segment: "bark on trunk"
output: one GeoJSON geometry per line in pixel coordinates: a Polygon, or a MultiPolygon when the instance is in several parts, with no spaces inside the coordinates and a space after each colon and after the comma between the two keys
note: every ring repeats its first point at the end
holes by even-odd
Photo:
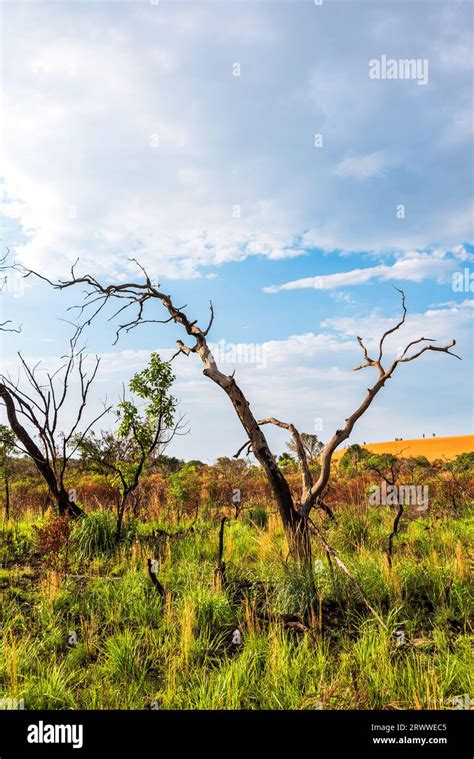
{"type": "Polygon", "coordinates": [[[68,495],[63,486],[59,484],[55,473],[50,463],[38,447],[27,431],[19,421],[12,396],[3,383],[0,383],[0,396],[5,404],[8,419],[11,429],[22,444],[35,464],[38,470],[48,485],[50,492],[57,504],[60,515],[68,514],[75,517],[85,514],[77,505],[70,500],[68,495]]]}
{"type": "Polygon", "coordinates": [[[63,516],[67,515],[73,517],[85,516],[84,512],[75,502],[71,501],[69,497],[67,492],[63,488],[59,488],[56,496],[54,493],[60,515],[63,516]]]}
{"type": "Polygon", "coordinates": [[[223,374],[218,370],[205,345],[203,361],[212,365],[204,370],[204,374],[208,376],[225,391],[232,403],[252,445],[253,452],[265,472],[277,504],[291,554],[296,560],[306,565],[311,564],[311,556],[310,537],[306,518],[299,513],[295,506],[288,483],[270,451],[266,438],[251,411],[249,403],[234,379],[223,374]]]}
{"type": "Polygon", "coordinates": [[[124,495],[121,499],[118,506],[117,513],[117,517],[115,539],[115,543],[118,545],[120,542],[122,534],[122,529],[123,521],[125,510],[126,505],[127,495],[124,495]]]}
{"type": "Polygon", "coordinates": [[[283,519],[283,523],[291,555],[304,568],[311,568],[312,564],[312,558],[311,543],[309,527],[307,518],[301,515],[298,511],[294,510],[291,521],[287,523],[283,519]]]}

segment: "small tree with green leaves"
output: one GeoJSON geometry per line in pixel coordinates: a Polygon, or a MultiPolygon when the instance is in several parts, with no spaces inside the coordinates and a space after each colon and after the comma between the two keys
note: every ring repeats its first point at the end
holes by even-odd
{"type": "Polygon", "coordinates": [[[0,474],[4,484],[4,512],[5,520],[10,519],[10,480],[13,473],[13,455],[16,445],[16,437],[12,430],[6,425],[0,424],[0,474]]]}
{"type": "Polygon", "coordinates": [[[120,542],[124,516],[129,502],[139,485],[141,478],[154,456],[163,452],[181,426],[181,419],[175,422],[175,416],[177,401],[169,392],[175,378],[167,362],[162,361],[158,353],[152,353],[148,367],[133,376],[129,383],[129,389],[134,396],[144,401],[144,406],[140,409],[135,400],[123,398],[118,405],[117,414],[119,425],[115,432],[93,433],[79,443],[82,459],[86,465],[103,474],[109,474],[118,488],[116,535],[116,542],[120,542]]]}
{"type": "MultiPolygon", "coordinates": [[[[321,454],[324,448],[324,443],[321,442],[316,434],[302,432],[300,435],[300,440],[309,463],[314,463],[321,454]]],[[[287,443],[287,448],[293,457],[297,458],[298,454],[298,447],[296,441],[293,439],[287,443]]]]}
{"type": "Polygon", "coordinates": [[[351,476],[358,473],[365,463],[372,454],[367,449],[357,444],[348,446],[340,460],[339,467],[346,475],[351,476]]]}

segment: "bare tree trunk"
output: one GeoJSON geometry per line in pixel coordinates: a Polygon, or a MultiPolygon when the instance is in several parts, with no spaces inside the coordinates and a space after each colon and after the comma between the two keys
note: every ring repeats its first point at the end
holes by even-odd
{"type": "Polygon", "coordinates": [[[62,485],[59,484],[55,473],[50,463],[43,454],[27,431],[19,421],[11,393],[2,382],[0,385],[0,397],[4,402],[10,427],[24,447],[47,484],[50,492],[57,504],[60,516],[67,514],[76,517],[85,513],[74,503],[69,498],[68,494],[62,485]]]}
{"type": "Polygon", "coordinates": [[[312,568],[312,561],[311,538],[308,521],[308,518],[298,513],[298,519],[296,523],[287,534],[287,539],[289,543],[292,553],[303,567],[308,568],[312,568]]]}
{"type": "Polygon", "coordinates": [[[148,558],[147,562],[149,575],[152,582],[155,588],[163,600],[166,598],[166,592],[163,586],[159,580],[156,573],[154,563],[152,559],[148,558]]]}
{"type": "Polygon", "coordinates": [[[393,543],[394,538],[397,534],[400,520],[404,512],[404,507],[402,503],[398,503],[398,510],[394,520],[391,534],[389,536],[387,554],[387,559],[388,565],[391,570],[392,567],[393,543]]]}
{"type": "Polygon", "coordinates": [[[71,501],[68,494],[64,488],[60,488],[56,497],[57,502],[60,515],[63,516],[67,515],[73,517],[79,517],[85,515],[84,511],[73,501],[71,501]]]}

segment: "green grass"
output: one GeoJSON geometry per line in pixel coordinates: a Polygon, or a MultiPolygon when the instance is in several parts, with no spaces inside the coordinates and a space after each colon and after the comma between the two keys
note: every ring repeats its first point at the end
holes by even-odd
{"type": "Polygon", "coordinates": [[[348,579],[337,570],[335,588],[321,547],[314,543],[315,572],[310,577],[289,561],[283,534],[275,518],[229,520],[225,529],[225,558],[230,586],[226,591],[216,585],[215,576],[219,521],[198,521],[191,533],[150,543],[153,524],[128,523],[123,544],[114,546],[113,519],[103,513],[92,514],[75,524],[66,573],[34,553],[33,525],[39,523],[28,518],[0,531],[0,628],[0,697],[24,698],[27,709],[141,709],[149,707],[175,709],[339,709],[451,708],[453,698],[473,693],[468,549],[473,524],[468,514],[458,518],[427,516],[404,526],[396,540],[392,573],[387,569],[385,551],[391,516],[376,507],[360,516],[348,510],[335,525],[322,521],[328,539],[357,578],[384,624],[372,616],[348,579]],[[159,558],[159,577],[168,594],[162,602],[148,577],[147,557],[159,558]],[[311,630],[302,633],[283,625],[279,615],[303,616],[311,630]],[[243,642],[237,649],[231,645],[232,633],[238,626],[243,642]],[[68,642],[72,630],[77,634],[77,645],[68,642]]]}

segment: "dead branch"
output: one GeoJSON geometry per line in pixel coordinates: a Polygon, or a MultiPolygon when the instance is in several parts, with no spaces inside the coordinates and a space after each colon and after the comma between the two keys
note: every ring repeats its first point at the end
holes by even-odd
{"type": "Polygon", "coordinates": [[[392,567],[393,541],[398,532],[399,523],[401,519],[404,512],[404,507],[402,503],[398,503],[398,510],[393,523],[392,532],[390,533],[388,541],[387,558],[388,565],[391,570],[392,567]]]}
{"type": "Polygon", "coordinates": [[[302,500],[306,499],[312,486],[312,478],[305,450],[301,438],[300,434],[294,425],[290,423],[283,422],[273,417],[257,421],[258,425],[272,424],[289,431],[293,439],[298,458],[301,473],[302,483],[302,500]]]}
{"type": "Polygon", "coordinates": [[[408,350],[413,345],[429,339],[423,337],[409,343],[400,356],[394,360],[387,370],[382,367],[383,349],[383,344],[386,337],[401,327],[405,322],[406,313],[405,298],[404,292],[395,287],[402,295],[402,303],[403,315],[400,321],[392,328],[384,333],[379,344],[379,356],[377,360],[372,360],[368,354],[368,350],[359,336],[358,341],[364,354],[365,362],[354,368],[354,372],[370,366],[377,370],[378,380],[372,387],[367,389],[367,394],[358,408],[346,419],[343,429],[338,429],[325,446],[321,455],[321,471],[318,479],[311,489],[309,494],[302,506],[301,510],[304,515],[308,515],[315,502],[322,493],[329,480],[332,456],[337,447],[350,436],[356,422],[368,409],[376,396],[393,374],[400,363],[404,363],[414,360],[427,351],[443,352],[453,356],[460,360],[459,356],[449,350],[457,343],[454,339],[444,347],[436,347],[431,344],[425,346],[413,354],[407,355],[408,350]]]}
{"type": "MultiPolygon", "coordinates": [[[[46,373],[46,383],[41,383],[37,376],[38,365],[30,367],[20,353],[18,354],[23,372],[30,389],[28,392],[20,386],[20,379],[14,380],[4,375],[0,376],[0,398],[6,410],[9,423],[19,442],[18,449],[31,458],[47,485],[58,506],[60,514],[68,513],[76,517],[84,514],[77,504],[70,500],[65,484],[65,476],[68,465],[79,444],[71,442],[76,433],[85,409],[91,385],[96,376],[100,360],[96,357],[95,365],[89,377],[84,369],[84,356],[82,351],[76,352],[76,341],[72,340],[70,346],[70,352],[66,362],[53,373],[46,373]],[[70,429],[64,433],[58,433],[59,415],[66,402],[70,386],[70,380],[75,370],[78,377],[80,389],[80,402],[70,429]],[[55,383],[60,384],[60,394],[56,392],[55,383]]],[[[82,439],[94,424],[109,412],[110,407],[105,407],[103,411],[94,417],[77,438],[82,439]]]]}
{"type": "Polygon", "coordinates": [[[147,562],[148,568],[148,572],[151,580],[154,586],[162,599],[166,599],[166,592],[163,586],[159,580],[156,572],[158,561],[148,558],[147,562]]]}
{"type": "Polygon", "coordinates": [[[227,586],[226,569],[226,565],[223,560],[224,542],[224,530],[226,519],[225,515],[221,520],[220,527],[219,536],[219,540],[218,557],[217,566],[215,570],[214,575],[218,583],[221,588],[225,588],[227,586]]]}
{"type": "Polygon", "coordinates": [[[333,558],[338,567],[348,576],[365,604],[369,610],[384,628],[387,628],[383,620],[371,605],[367,597],[360,584],[337,554],[335,550],[327,541],[324,536],[311,518],[309,518],[309,522],[312,529],[322,543],[328,556],[333,558]]]}
{"type": "MultiPolygon", "coordinates": [[[[7,247],[6,253],[0,256],[0,293],[7,284],[8,278],[6,272],[15,270],[15,266],[7,263],[9,255],[9,250],[7,247]]],[[[2,332],[21,333],[21,326],[10,326],[14,323],[10,320],[6,320],[0,323],[0,331],[2,332]]]]}

